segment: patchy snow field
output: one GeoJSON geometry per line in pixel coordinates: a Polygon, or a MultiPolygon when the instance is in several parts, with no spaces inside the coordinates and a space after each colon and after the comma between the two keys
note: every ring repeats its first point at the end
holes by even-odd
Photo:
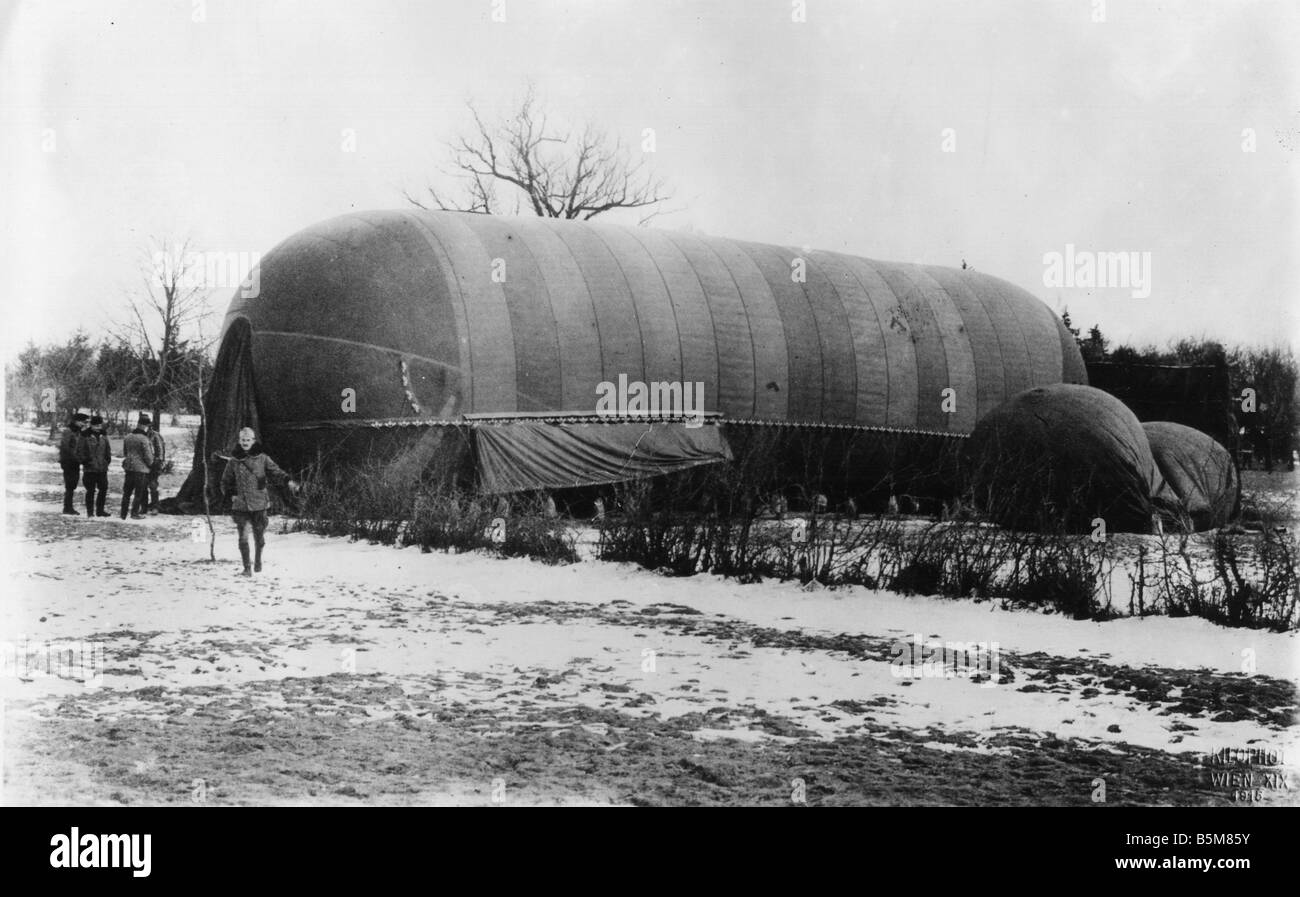
{"type": "MultiPolygon", "coordinates": [[[[563,567],[476,555],[433,554],[281,532],[283,520],[272,519],[263,574],[239,578],[234,526],[222,518],[214,565],[190,518],[92,519],[60,515],[61,482],[53,448],[33,440],[6,441],[6,585],[0,617],[4,803],[16,804],[941,804],[1296,804],[1300,743],[1295,726],[1300,663],[1295,635],[1222,628],[1201,619],[1130,619],[1098,624],[973,602],[903,596],[858,588],[807,590],[789,582],[742,585],[714,577],[668,578],[628,565],[587,562],[563,567]],[[997,643],[993,675],[898,676],[899,643],[997,643]],[[1282,765],[1204,765],[1204,757],[1224,749],[1261,751],[1282,765]]],[[[120,500],[121,469],[111,476],[109,506],[120,500]]],[[[174,494],[183,474],[163,481],[163,494],[174,494]]]]}

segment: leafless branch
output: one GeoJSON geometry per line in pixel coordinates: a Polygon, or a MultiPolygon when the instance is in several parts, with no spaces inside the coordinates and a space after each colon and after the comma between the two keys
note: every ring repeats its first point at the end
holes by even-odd
{"type": "Polygon", "coordinates": [[[171,400],[174,389],[168,387],[174,373],[171,369],[179,350],[184,348],[187,335],[210,314],[202,279],[194,266],[203,264],[187,238],[180,240],[152,240],[143,248],[139,268],[141,287],[127,296],[127,320],[110,326],[109,331],[116,339],[134,348],[138,366],[138,385],[142,394],[153,396],[155,416],[161,409],[160,405],[171,400]]]}
{"type": "MultiPolygon", "coordinates": [[[[474,122],[473,131],[449,142],[450,176],[459,181],[465,198],[457,201],[427,185],[425,198],[403,191],[404,198],[416,207],[494,214],[503,208],[494,188],[502,185],[510,191],[516,212],[526,204],[536,216],[587,220],[615,209],[641,209],[655,206],[671,198],[663,181],[646,170],[644,158],[635,161],[622,142],[589,124],[577,131],[554,128],[541,107],[533,88],[529,86],[514,115],[498,125],[488,125],[473,102],[466,102],[474,122]]],[[[651,220],[658,212],[643,216],[641,223],[651,220]]]]}

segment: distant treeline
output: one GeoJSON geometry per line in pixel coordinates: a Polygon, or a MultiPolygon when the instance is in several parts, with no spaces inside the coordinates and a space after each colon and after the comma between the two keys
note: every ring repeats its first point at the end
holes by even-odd
{"type": "Polygon", "coordinates": [[[1268,467],[1288,463],[1293,450],[1300,445],[1300,397],[1297,393],[1300,366],[1290,346],[1238,346],[1230,348],[1215,340],[1183,338],[1161,349],[1153,345],[1112,347],[1096,324],[1083,337],[1065,312],[1062,320],[1077,340],[1093,385],[1111,392],[1127,403],[1142,420],[1168,419],[1194,426],[1216,437],[1246,461],[1268,467]],[[1157,369],[1179,367],[1184,371],[1157,369]]]}
{"type": "Polygon", "coordinates": [[[213,365],[203,350],[181,341],[165,358],[122,340],[103,339],[97,344],[80,329],[64,343],[39,346],[31,343],[5,366],[6,405],[11,420],[34,421],[40,426],[57,426],[78,409],[103,415],[115,431],[129,426],[127,415],[134,409],[147,409],[155,416],[164,413],[199,413],[199,385],[209,381],[213,365]]]}

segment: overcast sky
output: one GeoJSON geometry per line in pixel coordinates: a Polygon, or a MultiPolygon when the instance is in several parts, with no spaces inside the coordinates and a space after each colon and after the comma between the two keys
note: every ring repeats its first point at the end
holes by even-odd
{"type": "MultiPolygon", "coordinates": [[[[63,338],[80,324],[95,334],[116,315],[148,237],[189,235],[207,251],[261,253],[305,225],[355,209],[398,208],[445,164],[444,141],[465,129],[469,98],[490,115],[508,110],[531,78],[554,117],[601,125],[639,150],[644,128],[655,129],[654,170],[669,180],[676,197],[654,226],[906,261],[974,267],[1018,284],[1116,340],[1144,343],[1202,334],[1230,342],[1294,342],[1300,293],[1300,56],[1300,3],[1106,3],[1091,0],[839,2],[807,0],[805,23],[789,0],[671,3],[456,0],[452,2],[95,2],[5,3],[0,81],[4,225],[0,288],[6,310],[5,347],[63,338]],[[1078,250],[1150,253],[1151,296],[1135,299],[1131,288],[1055,288],[1044,285],[1044,255],[1078,250]]],[[[212,299],[223,314],[229,290],[212,299]]]]}

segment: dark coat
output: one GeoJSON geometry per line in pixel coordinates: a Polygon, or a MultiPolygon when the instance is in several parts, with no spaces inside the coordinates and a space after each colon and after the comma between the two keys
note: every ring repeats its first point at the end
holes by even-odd
{"type": "Polygon", "coordinates": [[[236,447],[222,474],[221,485],[223,494],[231,499],[231,510],[247,512],[266,510],[269,506],[269,496],[267,490],[268,477],[274,478],[278,485],[288,481],[290,477],[263,452],[260,443],[255,443],[248,452],[236,447]]]}
{"type": "Polygon", "coordinates": [[[156,469],[161,470],[166,458],[166,448],[164,439],[156,429],[151,429],[148,434],[154,457],[153,466],[156,469]]]}
{"type": "Polygon", "coordinates": [[[149,473],[154,461],[153,453],[148,436],[145,431],[138,427],[124,439],[123,469],[129,473],[149,473]]]}
{"type": "Polygon", "coordinates": [[[102,473],[107,472],[111,463],[111,447],[108,434],[95,434],[91,432],[82,438],[80,445],[80,460],[87,472],[102,473]]]}
{"type": "Polygon", "coordinates": [[[59,462],[61,466],[77,466],[80,462],[80,444],[83,437],[83,433],[68,426],[63,433],[59,445],[59,462]]]}

